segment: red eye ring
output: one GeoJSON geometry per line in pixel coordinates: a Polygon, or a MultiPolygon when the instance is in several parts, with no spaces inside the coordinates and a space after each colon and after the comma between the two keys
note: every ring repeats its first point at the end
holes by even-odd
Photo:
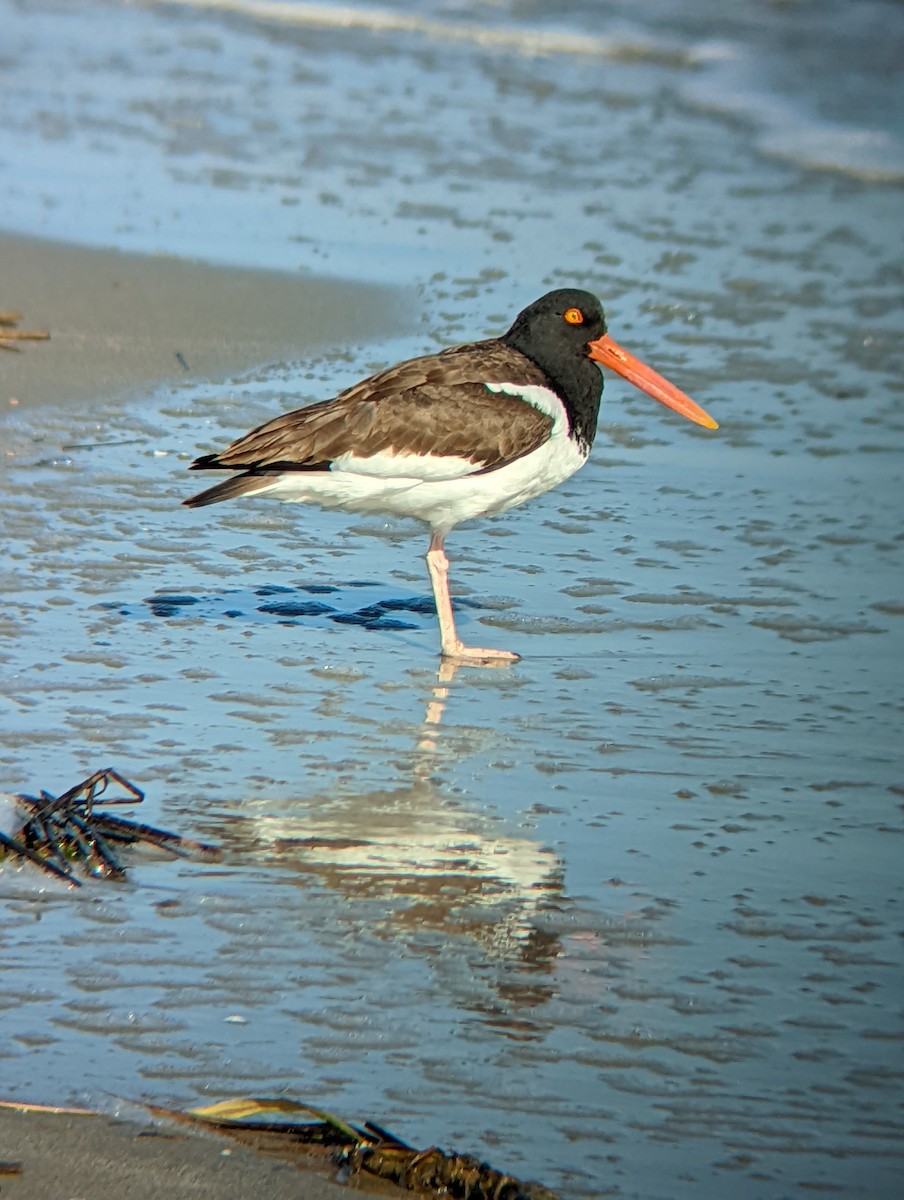
{"type": "Polygon", "coordinates": [[[584,316],[582,312],[579,308],[573,307],[565,311],[563,315],[565,321],[570,324],[575,325],[579,325],[584,323],[584,316]]]}

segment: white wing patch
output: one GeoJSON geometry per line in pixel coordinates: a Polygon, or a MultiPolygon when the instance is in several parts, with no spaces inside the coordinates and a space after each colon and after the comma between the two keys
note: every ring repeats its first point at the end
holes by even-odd
{"type": "Polygon", "coordinates": [[[401,479],[424,482],[455,479],[475,471],[480,466],[466,458],[450,455],[422,455],[410,452],[391,449],[361,457],[351,452],[336,457],[329,468],[333,472],[344,472],[390,480],[401,479]]]}
{"type": "Polygon", "coordinates": [[[522,399],[533,407],[552,419],[554,423],[553,435],[558,432],[560,427],[563,433],[567,431],[567,414],[561,401],[551,389],[538,385],[520,385],[512,383],[487,383],[483,385],[491,392],[509,395],[522,399]]]}

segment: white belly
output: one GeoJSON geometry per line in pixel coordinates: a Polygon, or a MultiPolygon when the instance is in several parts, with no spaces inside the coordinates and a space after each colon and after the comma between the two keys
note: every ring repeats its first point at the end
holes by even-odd
{"type": "Polygon", "coordinates": [[[328,508],[340,508],[352,512],[379,513],[418,518],[438,532],[445,533],[462,521],[500,512],[523,503],[555,487],[576,472],[587,459],[572,442],[565,438],[564,443],[549,441],[536,451],[499,469],[476,475],[472,463],[466,463],[470,473],[440,478],[425,478],[414,473],[416,462],[406,464],[403,456],[394,456],[396,471],[390,475],[375,473],[373,460],[368,460],[367,471],[356,470],[353,462],[328,471],[286,473],[259,491],[287,502],[313,503],[328,508]]]}

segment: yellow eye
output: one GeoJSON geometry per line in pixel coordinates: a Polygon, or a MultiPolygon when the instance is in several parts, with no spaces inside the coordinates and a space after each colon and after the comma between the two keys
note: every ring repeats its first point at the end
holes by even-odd
{"type": "Polygon", "coordinates": [[[575,307],[567,309],[564,315],[564,320],[568,323],[573,325],[584,324],[584,316],[581,310],[575,307]]]}

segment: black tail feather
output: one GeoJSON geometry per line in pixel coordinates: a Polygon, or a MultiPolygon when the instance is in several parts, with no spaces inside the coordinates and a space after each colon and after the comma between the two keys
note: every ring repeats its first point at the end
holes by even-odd
{"type": "MultiPolygon", "coordinates": [[[[183,501],[183,505],[191,508],[200,507],[235,498],[264,489],[273,481],[254,473],[243,473],[224,480],[205,490],[183,501]]],[[[198,465],[204,461],[200,459],[192,466],[201,469],[198,465]]],[[[215,459],[216,455],[206,456],[215,459]]]]}
{"type": "Polygon", "coordinates": [[[216,453],[211,453],[199,457],[192,462],[188,469],[193,470],[218,469],[228,469],[220,460],[216,453]]]}

